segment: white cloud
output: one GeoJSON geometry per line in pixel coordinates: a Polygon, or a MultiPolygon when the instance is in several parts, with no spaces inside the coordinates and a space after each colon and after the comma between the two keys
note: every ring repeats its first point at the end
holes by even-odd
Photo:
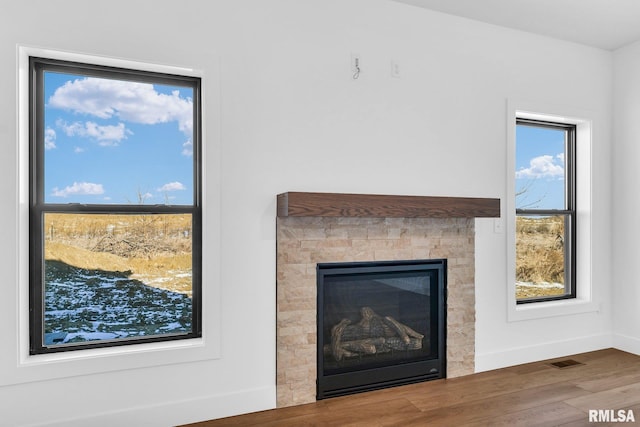
{"type": "Polygon", "coordinates": [[[550,155],[544,155],[536,157],[530,160],[529,168],[522,168],[516,172],[516,178],[519,179],[523,178],[528,179],[548,178],[551,179],[564,179],[564,154],[559,154],[554,157],[550,155]]]}
{"type": "Polygon", "coordinates": [[[183,142],[183,147],[182,154],[185,156],[192,156],[193,154],[193,143],[191,140],[187,140],[184,144],[183,142]]]}
{"type": "Polygon", "coordinates": [[[159,188],[158,187],[158,191],[163,192],[177,191],[182,190],[186,190],[186,188],[182,183],[178,182],[172,182],[166,184],[159,188]]]}
{"type": "Polygon", "coordinates": [[[45,131],[44,147],[47,151],[48,150],[56,148],[56,138],[57,136],[55,130],[49,127],[47,127],[45,131]]]}
{"type": "Polygon", "coordinates": [[[174,91],[170,95],[159,93],[155,90],[152,84],[97,78],[84,78],[67,82],[56,90],[49,100],[49,106],[106,119],[117,117],[121,120],[145,124],[165,123],[174,121],[178,122],[179,129],[187,135],[191,135],[193,127],[193,103],[191,99],[181,98],[178,91],[174,91]]]}
{"type": "Polygon", "coordinates": [[[127,135],[131,135],[133,133],[125,127],[124,123],[119,123],[116,125],[106,125],[102,126],[90,121],[84,123],[76,122],[70,124],[60,119],[56,121],[56,125],[68,136],[78,136],[96,139],[100,145],[109,146],[118,145],[120,141],[127,138],[127,135]]]}
{"type": "Polygon", "coordinates": [[[67,197],[71,195],[99,195],[104,193],[104,190],[102,184],[98,184],[85,182],[74,182],[73,185],[65,187],[64,189],[59,189],[58,187],[54,187],[52,191],[52,195],[58,197],[67,197]]]}

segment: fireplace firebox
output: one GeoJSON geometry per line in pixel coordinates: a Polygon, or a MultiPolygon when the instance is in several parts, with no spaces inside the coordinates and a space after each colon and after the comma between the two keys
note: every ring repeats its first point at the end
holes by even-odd
{"type": "Polygon", "coordinates": [[[445,345],[446,335],[446,259],[335,263],[317,263],[317,399],[321,399],[392,386],[446,377],[445,345]]]}

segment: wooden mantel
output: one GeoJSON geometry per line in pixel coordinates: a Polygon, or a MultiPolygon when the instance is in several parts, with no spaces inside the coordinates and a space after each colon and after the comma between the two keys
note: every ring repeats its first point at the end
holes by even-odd
{"type": "Polygon", "coordinates": [[[500,200],[491,198],[443,197],[357,194],[331,193],[288,192],[277,195],[277,217],[377,217],[398,218],[402,217],[411,218],[449,218],[500,217],[500,200]]]}

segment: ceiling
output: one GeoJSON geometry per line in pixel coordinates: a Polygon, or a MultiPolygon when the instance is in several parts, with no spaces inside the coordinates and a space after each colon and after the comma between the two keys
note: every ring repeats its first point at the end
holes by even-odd
{"type": "Polygon", "coordinates": [[[630,43],[640,40],[640,1],[636,0],[393,0],[403,3],[488,23],[520,30],[609,50],[614,50],[630,43]]]}

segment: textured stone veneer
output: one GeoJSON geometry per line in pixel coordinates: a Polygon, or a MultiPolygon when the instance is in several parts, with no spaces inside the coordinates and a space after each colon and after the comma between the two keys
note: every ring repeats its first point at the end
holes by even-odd
{"type": "Polygon", "coordinates": [[[287,217],[277,219],[277,406],[282,407],[314,402],[316,398],[316,264],[327,262],[401,260],[447,258],[447,279],[448,299],[447,322],[447,378],[474,373],[475,331],[474,251],[475,219],[393,218],[359,218],[287,217]]]}

